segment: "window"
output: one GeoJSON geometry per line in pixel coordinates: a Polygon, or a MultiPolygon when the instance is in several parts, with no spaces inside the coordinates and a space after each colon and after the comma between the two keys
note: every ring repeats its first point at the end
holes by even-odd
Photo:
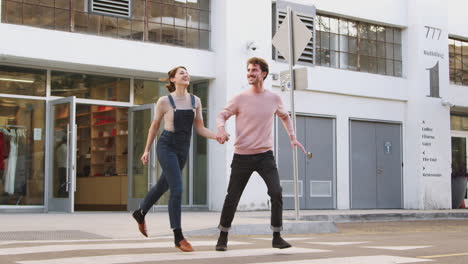
{"type": "MultiPolygon", "coordinates": [[[[306,16],[302,14],[299,16],[301,20],[311,31],[315,32],[314,36],[309,42],[305,50],[300,56],[299,61],[304,64],[314,64],[329,67],[400,77],[402,76],[402,59],[401,36],[401,29],[357,21],[325,15],[313,15],[306,16]]],[[[286,13],[280,10],[276,10],[276,5],[273,5],[273,28],[274,33],[286,16],[286,13]],[[277,19],[278,23],[274,23],[277,19]]],[[[277,51],[274,50],[273,59],[285,60],[277,51]]]]}
{"type": "Polygon", "coordinates": [[[210,0],[83,0],[2,0],[2,23],[25,25],[47,29],[82,33],[124,39],[151,42],[200,49],[210,49],[211,22],[210,17],[210,0]]]}
{"type": "Polygon", "coordinates": [[[0,65],[0,93],[9,94],[25,95],[38,96],[46,96],[46,70],[30,69],[0,65]]]}
{"type": "Polygon", "coordinates": [[[450,78],[450,82],[454,84],[463,85],[468,86],[468,41],[459,40],[450,38],[449,41],[449,58],[450,78]]]}
{"type": "Polygon", "coordinates": [[[51,96],[61,96],[65,97],[70,96],[75,96],[79,98],[116,101],[125,102],[129,102],[130,90],[130,79],[128,78],[106,76],[86,74],[65,72],[53,71],[51,73],[51,96]]]}
{"type": "Polygon", "coordinates": [[[60,0],[49,0],[45,1],[29,0],[2,0],[2,23],[7,23],[24,25],[49,29],[66,31],[70,31],[70,1],[60,0]]]}
{"type": "Polygon", "coordinates": [[[164,82],[150,80],[134,79],[134,104],[137,105],[147,104],[152,103],[156,103],[159,97],[166,95],[168,92],[165,86],[167,84],[164,82]]]}
{"type": "Polygon", "coordinates": [[[19,99],[3,97],[0,101],[0,205],[44,205],[44,190],[45,170],[44,166],[45,136],[45,121],[46,103],[42,100],[19,99]]]}
{"type": "Polygon", "coordinates": [[[396,28],[367,23],[335,17],[322,15],[317,15],[316,22],[316,64],[323,66],[392,76],[401,77],[402,73],[401,29],[396,28]]]}
{"type": "Polygon", "coordinates": [[[468,116],[458,115],[451,115],[451,130],[464,131],[468,131],[468,116]]]}

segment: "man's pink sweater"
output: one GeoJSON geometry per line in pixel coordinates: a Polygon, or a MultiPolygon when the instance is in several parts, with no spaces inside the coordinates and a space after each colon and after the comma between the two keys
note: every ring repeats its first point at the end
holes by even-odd
{"type": "Polygon", "coordinates": [[[287,131],[290,136],[294,135],[293,126],[287,110],[285,109],[281,99],[278,95],[266,89],[261,93],[257,93],[251,88],[244,91],[232,98],[221,112],[217,115],[217,127],[224,127],[226,122],[232,115],[236,115],[236,127],[235,154],[256,154],[265,152],[273,149],[273,143],[272,130],[274,114],[278,115],[287,131]]]}

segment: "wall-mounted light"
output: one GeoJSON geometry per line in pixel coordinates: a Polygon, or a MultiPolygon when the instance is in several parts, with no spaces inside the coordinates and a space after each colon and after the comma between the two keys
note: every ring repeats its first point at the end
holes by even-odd
{"type": "Polygon", "coordinates": [[[260,48],[258,44],[254,41],[249,41],[248,43],[247,41],[246,47],[248,50],[255,51],[259,49],[260,48]]]}
{"type": "Polygon", "coordinates": [[[445,107],[449,107],[451,108],[455,106],[454,104],[453,104],[449,101],[445,99],[441,99],[441,105],[445,107]]]}

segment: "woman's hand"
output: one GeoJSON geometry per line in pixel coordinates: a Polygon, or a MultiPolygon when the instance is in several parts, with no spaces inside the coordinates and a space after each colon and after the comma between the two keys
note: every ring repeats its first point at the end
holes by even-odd
{"type": "Polygon", "coordinates": [[[195,128],[198,134],[206,138],[211,139],[218,140],[216,135],[217,134],[205,127],[203,120],[195,120],[194,122],[195,128]]]}
{"type": "Polygon", "coordinates": [[[223,144],[227,141],[228,141],[230,136],[224,129],[224,127],[221,127],[220,129],[219,127],[216,136],[216,140],[219,142],[217,143],[223,144]]]}
{"type": "Polygon", "coordinates": [[[148,161],[149,152],[144,152],[142,156],[141,155],[141,160],[143,164],[144,165],[145,165],[149,162],[148,161]]]}

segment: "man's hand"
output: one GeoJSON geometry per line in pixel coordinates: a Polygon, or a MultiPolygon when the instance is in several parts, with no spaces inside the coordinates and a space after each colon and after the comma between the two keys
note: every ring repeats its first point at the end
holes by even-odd
{"type": "Polygon", "coordinates": [[[307,153],[303,145],[298,141],[294,138],[292,140],[291,138],[290,144],[291,142],[291,146],[294,150],[295,147],[299,147],[303,152],[303,153],[307,155],[307,153]]]}
{"type": "Polygon", "coordinates": [[[143,164],[144,165],[145,165],[149,162],[148,161],[149,152],[144,152],[142,156],[141,155],[141,160],[143,164]]]}
{"type": "Polygon", "coordinates": [[[227,141],[228,141],[230,136],[225,130],[222,126],[221,128],[218,128],[217,134],[216,136],[216,140],[219,142],[217,143],[223,144],[227,141]]]}

